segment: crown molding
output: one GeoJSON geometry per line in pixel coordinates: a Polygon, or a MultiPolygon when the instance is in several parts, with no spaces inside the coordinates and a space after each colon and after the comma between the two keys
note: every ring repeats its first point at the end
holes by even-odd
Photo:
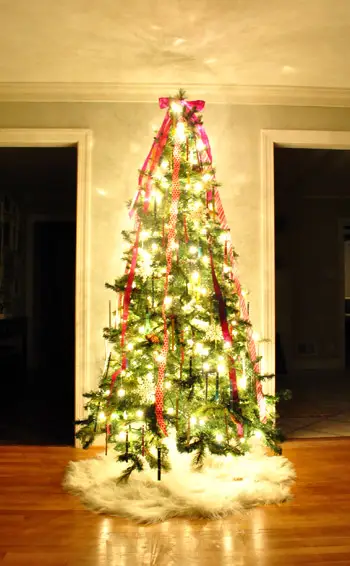
{"type": "MultiPolygon", "coordinates": [[[[159,96],[164,96],[178,91],[179,85],[166,83],[152,84],[98,83],[70,83],[66,82],[58,83],[27,83],[23,82],[13,83],[4,83],[0,84],[0,102],[122,102],[126,103],[131,102],[154,103],[159,96]]],[[[279,86],[262,86],[185,84],[181,86],[195,98],[205,97],[206,101],[217,104],[293,106],[335,107],[350,107],[350,89],[309,87],[279,86]]]]}

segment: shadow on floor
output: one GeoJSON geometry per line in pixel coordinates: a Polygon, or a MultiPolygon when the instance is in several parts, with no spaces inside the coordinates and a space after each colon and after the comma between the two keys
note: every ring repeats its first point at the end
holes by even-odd
{"type": "Polygon", "coordinates": [[[309,371],[299,375],[277,377],[277,390],[288,389],[292,390],[292,400],[287,402],[281,402],[278,411],[280,415],[279,425],[287,438],[302,438],[350,436],[350,371],[329,371],[325,372],[315,371],[309,371]]]}
{"type": "Polygon", "coordinates": [[[74,445],[74,387],[72,383],[67,385],[67,381],[60,371],[59,375],[52,369],[45,374],[37,372],[28,374],[24,369],[21,373],[8,373],[3,388],[2,404],[0,418],[0,444],[47,445],[74,445]]]}

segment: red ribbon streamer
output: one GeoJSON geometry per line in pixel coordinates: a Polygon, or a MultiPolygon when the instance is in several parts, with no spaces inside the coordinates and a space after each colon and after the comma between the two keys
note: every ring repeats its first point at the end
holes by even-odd
{"type": "Polygon", "coordinates": [[[123,311],[122,325],[121,340],[121,346],[123,350],[125,344],[125,340],[129,310],[130,303],[133,283],[135,275],[138,253],[140,232],[141,224],[139,220],[132,253],[132,257],[129,274],[126,287],[124,292],[123,311]]]}
{"type": "MultiPolygon", "coordinates": [[[[249,315],[245,301],[242,292],[242,288],[240,283],[231,240],[229,238],[228,243],[228,252],[232,267],[232,278],[235,284],[236,291],[239,297],[239,300],[242,318],[247,321],[249,320],[249,315]]],[[[256,393],[260,416],[262,422],[266,422],[267,418],[266,401],[263,392],[261,380],[256,379],[256,393]]],[[[252,329],[248,327],[248,348],[249,356],[254,366],[254,371],[259,374],[260,372],[260,365],[257,359],[257,354],[252,329]]],[[[218,189],[215,192],[215,200],[217,212],[221,225],[224,230],[229,230],[228,224],[225,215],[218,189]]]]}
{"type": "MultiPolygon", "coordinates": [[[[218,304],[219,317],[224,340],[231,346],[232,344],[232,340],[228,325],[226,307],[223,295],[216,275],[212,253],[210,248],[210,261],[213,284],[215,294],[218,304]]],[[[229,357],[230,366],[229,369],[229,377],[231,384],[231,392],[233,401],[237,402],[239,398],[238,396],[237,377],[233,358],[229,357]]],[[[243,427],[240,422],[236,422],[238,436],[243,437],[243,427]]]]}
{"type": "MultiPolygon", "coordinates": [[[[131,218],[134,213],[136,205],[140,197],[142,190],[145,190],[144,210],[147,210],[149,200],[151,191],[152,181],[152,174],[158,165],[165,145],[167,141],[172,121],[169,111],[168,111],[164,119],[162,124],[142,167],[139,177],[139,189],[133,200],[129,214],[131,218]]],[[[193,101],[179,100],[178,103],[186,107],[187,110],[191,111],[195,108],[195,111],[200,111],[205,107],[205,102],[200,100],[193,101]]],[[[162,109],[169,107],[171,99],[167,98],[159,98],[159,107],[162,109]]],[[[204,144],[206,138],[207,142],[206,144],[209,148],[209,142],[203,127],[203,131],[201,135],[204,144]]],[[[194,123],[198,123],[198,118],[194,113],[191,117],[191,121],[194,123]]],[[[202,127],[198,124],[198,128],[202,127]]]]}
{"type": "Polygon", "coordinates": [[[124,350],[127,326],[132,289],[136,268],[138,254],[139,240],[141,225],[139,219],[138,222],[135,240],[132,252],[132,258],[127,282],[124,293],[123,300],[123,311],[121,329],[122,327],[121,336],[121,341],[120,341],[122,352],[122,363],[121,368],[114,372],[111,378],[111,385],[110,389],[112,393],[112,391],[117,377],[120,375],[121,371],[126,369],[127,365],[127,359],[124,350]]]}
{"type": "Polygon", "coordinates": [[[141,169],[138,182],[139,189],[134,198],[129,214],[131,218],[135,211],[135,207],[143,190],[145,191],[144,205],[144,209],[146,212],[148,208],[152,184],[152,175],[158,165],[165,145],[168,138],[169,132],[171,125],[171,118],[169,112],[167,112],[160,129],[153,143],[150,151],[141,169]]]}
{"type": "Polygon", "coordinates": [[[218,303],[218,308],[223,337],[225,341],[231,345],[232,341],[231,336],[229,330],[227,318],[226,307],[222,292],[217,278],[216,276],[213,258],[211,250],[210,251],[210,261],[212,277],[214,290],[216,299],[218,303]]]}
{"type": "MultiPolygon", "coordinates": [[[[168,137],[171,121],[169,113],[167,113],[157,136],[145,161],[138,179],[139,189],[132,204],[129,216],[132,217],[135,212],[135,206],[143,190],[145,190],[144,207],[146,213],[148,209],[152,182],[151,176],[158,164],[168,137]]],[[[131,296],[137,261],[139,244],[139,240],[141,225],[139,218],[136,216],[136,236],[132,254],[132,259],[128,274],[128,278],[123,298],[123,309],[121,338],[122,360],[121,368],[114,372],[111,378],[111,391],[112,391],[116,380],[122,371],[126,369],[127,365],[127,359],[124,350],[131,296]]]]}
{"type": "Polygon", "coordinates": [[[166,304],[165,299],[167,296],[169,281],[169,277],[172,265],[172,258],[174,249],[173,245],[176,239],[176,228],[178,213],[178,203],[180,196],[180,185],[179,178],[181,151],[181,143],[176,137],[173,152],[173,161],[172,192],[172,200],[170,210],[168,237],[166,252],[166,273],[164,287],[164,298],[162,308],[162,316],[164,324],[164,340],[161,352],[161,360],[158,367],[158,379],[156,389],[156,412],[157,422],[164,435],[167,435],[167,431],[163,416],[163,400],[164,396],[163,389],[163,384],[169,346],[169,340],[167,324],[166,304]]]}
{"type": "MultiPolygon", "coordinates": [[[[228,243],[228,254],[232,268],[232,280],[234,281],[239,300],[243,320],[249,321],[249,315],[243,295],[241,285],[239,279],[231,240],[229,238],[228,243]]],[[[213,210],[216,210],[222,229],[228,231],[229,228],[221,201],[218,189],[216,187],[215,191],[207,190],[207,203],[212,202],[213,206],[213,210]]],[[[203,125],[198,122],[198,117],[194,116],[193,121],[196,125],[196,131],[199,137],[202,141],[206,149],[201,152],[201,158],[202,162],[212,166],[212,155],[209,140],[203,125]]],[[[267,416],[266,403],[262,388],[261,382],[256,378],[256,393],[260,416],[262,422],[266,422],[267,416]]],[[[254,371],[259,374],[260,368],[257,358],[256,348],[252,333],[252,329],[248,328],[248,350],[250,358],[254,365],[254,371]]]]}

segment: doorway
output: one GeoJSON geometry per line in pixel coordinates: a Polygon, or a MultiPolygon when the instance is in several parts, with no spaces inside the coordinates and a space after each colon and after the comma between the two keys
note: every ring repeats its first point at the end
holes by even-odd
{"type": "Polygon", "coordinates": [[[292,389],[293,400],[280,406],[280,425],[289,438],[350,436],[350,373],[346,365],[346,310],[344,233],[339,227],[344,216],[350,216],[350,151],[345,149],[321,148],[296,148],[274,146],[275,255],[276,345],[276,389],[292,389]]]}
{"type": "Polygon", "coordinates": [[[6,400],[5,406],[0,415],[0,443],[66,445],[74,445],[75,333],[75,302],[77,183],[77,147],[0,147],[0,192],[3,212],[1,218],[1,255],[2,259],[0,331],[1,382],[6,400]]]}

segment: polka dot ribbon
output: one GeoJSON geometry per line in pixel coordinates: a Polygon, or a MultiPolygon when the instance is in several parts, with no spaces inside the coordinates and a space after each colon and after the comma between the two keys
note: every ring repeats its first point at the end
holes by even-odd
{"type": "Polygon", "coordinates": [[[163,402],[164,398],[163,385],[167,361],[167,357],[169,348],[169,339],[167,323],[166,300],[169,284],[169,276],[171,272],[172,262],[172,258],[174,251],[174,245],[176,241],[176,228],[178,213],[178,204],[180,196],[180,187],[179,176],[181,157],[181,142],[175,134],[175,141],[173,151],[173,161],[172,190],[169,223],[168,236],[166,251],[166,270],[164,288],[164,297],[162,307],[162,315],[164,327],[164,340],[158,367],[158,379],[156,389],[156,416],[158,425],[164,434],[167,435],[166,427],[163,416],[163,402]]]}

